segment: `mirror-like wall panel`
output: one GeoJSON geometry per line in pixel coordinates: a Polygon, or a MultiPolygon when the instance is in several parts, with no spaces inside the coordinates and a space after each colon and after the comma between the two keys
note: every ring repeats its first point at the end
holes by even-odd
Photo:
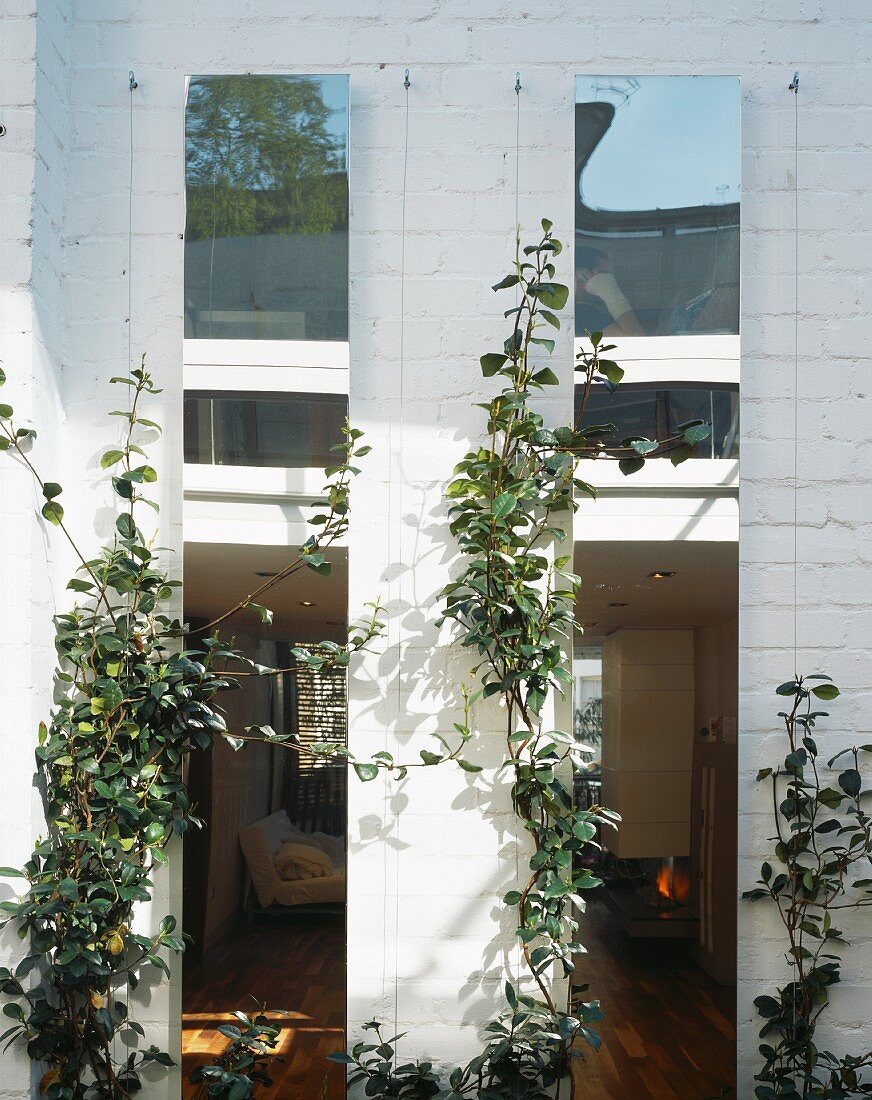
{"type": "Polygon", "coordinates": [[[577,345],[601,331],[624,375],[617,384],[602,376],[589,391],[576,387],[576,422],[582,427],[613,425],[615,442],[633,456],[633,441],[680,439],[684,427],[695,424],[698,437],[688,461],[675,465],[662,455],[640,469],[597,459],[580,475],[598,488],[596,501],[580,500],[576,520],[576,572],[582,576],[574,660],[575,734],[593,749],[590,768],[576,780],[580,805],[603,804],[622,815],[618,830],[603,830],[601,852],[593,857],[604,887],[591,893],[580,936],[588,952],[579,962],[578,979],[606,985],[602,1031],[606,1050],[622,1048],[614,1022],[633,1027],[649,1056],[668,1064],[671,1057],[646,1008],[650,996],[670,1002],[684,1029],[685,1050],[707,1075],[692,1086],[703,1096],[734,1088],[736,916],[738,637],[738,566],[740,119],[739,81],[733,77],[597,75],[576,78],[575,235],[575,328],[577,345]],[[672,1000],[672,990],[683,981],[704,992],[718,1025],[697,1030],[695,1008],[672,1000]],[[646,978],[643,998],[636,983],[612,982],[628,957],[646,978]]]}
{"type": "Polygon", "coordinates": [[[594,77],[576,79],[576,332],[601,331],[620,336],[738,333],[739,312],[739,118],[736,79],[716,77],[594,77]]]}
{"type": "Polygon", "coordinates": [[[347,78],[332,76],[246,76],[200,76],[190,80],[186,120],[185,337],[224,339],[347,340],[348,202],[347,148],[348,140],[347,78]]]}
{"type": "Polygon", "coordinates": [[[186,114],[185,354],[185,616],[191,626],[190,649],[229,607],[240,609],[217,628],[253,664],[231,663],[230,674],[240,671],[239,688],[223,698],[228,732],[259,739],[265,726],[294,737],[301,753],[268,742],[231,744],[223,738],[190,759],[189,790],[206,827],[186,840],[184,867],[184,931],[192,938],[183,979],[184,1098],[201,1095],[188,1079],[194,1065],[213,1062],[230,1040],[216,1030],[238,1009],[251,1011],[250,994],[274,1009],[287,1009],[270,1071],[276,1096],[319,1096],[326,1079],[331,1097],[344,1095],[344,1069],[326,1058],[343,1047],[346,1006],[345,927],[347,786],[345,764],[305,755],[306,746],[347,738],[346,670],[298,667],[294,652],[309,643],[347,641],[348,595],[347,548],[342,538],[328,547],[320,572],[291,568],[304,541],[321,530],[308,523],[342,436],[348,400],[341,386],[348,364],[348,80],[347,76],[227,75],[190,78],[186,114]]]}

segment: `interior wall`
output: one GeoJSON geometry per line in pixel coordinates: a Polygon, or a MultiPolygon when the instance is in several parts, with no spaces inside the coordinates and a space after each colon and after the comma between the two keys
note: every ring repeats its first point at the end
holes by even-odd
{"type": "MultiPolygon", "coordinates": [[[[696,734],[714,717],[725,717],[736,719],[738,703],[738,617],[721,624],[705,627],[699,627],[694,630],[695,676],[694,726],[696,734]]],[[[735,733],[728,730],[727,736],[735,743],[735,733]]]]}
{"type": "MultiPolygon", "coordinates": [[[[238,839],[240,830],[271,813],[273,758],[278,751],[275,747],[250,745],[236,752],[222,739],[217,739],[212,750],[212,805],[205,814],[209,836],[209,874],[203,948],[207,950],[233,929],[242,917],[245,865],[238,839]]],[[[241,733],[246,725],[271,723],[270,677],[250,677],[245,680],[241,689],[228,694],[222,701],[229,730],[241,733]]],[[[275,659],[275,644],[237,633],[237,646],[261,663],[272,664],[275,659]]]]}
{"type": "Polygon", "coordinates": [[[739,804],[736,717],[738,702],[738,618],[723,623],[695,629],[695,733],[693,751],[693,796],[691,812],[691,908],[699,920],[699,936],[694,948],[698,963],[719,982],[732,985],[736,979],[737,955],[737,817],[739,804]]]}
{"type": "Polygon", "coordinates": [[[649,630],[621,629],[608,636],[603,643],[603,705],[602,802],[621,815],[620,829],[603,834],[608,848],[620,859],[690,855],[694,693],[694,639],[692,630],[649,630]]]}

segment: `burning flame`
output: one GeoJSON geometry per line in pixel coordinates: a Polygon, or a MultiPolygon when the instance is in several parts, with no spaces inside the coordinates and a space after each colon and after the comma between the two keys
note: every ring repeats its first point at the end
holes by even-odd
{"type": "Polygon", "coordinates": [[[674,890],[673,875],[670,868],[665,864],[660,867],[657,873],[655,882],[657,890],[660,896],[667,899],[675,900],[674,890]]]}
{"type": "Polygon", "coordinates": [[[673,858],[667,858],[658,869],[655,878],[655,886],[659,897],[679,905],[686,903],[689,896],[690,881],[687,875],[681,870],[676,867],[673,858]]]}

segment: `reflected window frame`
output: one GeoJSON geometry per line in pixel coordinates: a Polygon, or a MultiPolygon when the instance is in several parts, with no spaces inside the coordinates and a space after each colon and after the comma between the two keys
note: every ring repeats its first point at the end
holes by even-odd
{"type": "MultiPolygon", "coordinates": [[[[586,331],[603,330],[610,338],[713,337],[738,337],[739,329],[740,201],[634,211],[588,207],[582,196],[582,175],[619,113],[640,90],[644,93],[645,81],[725,81],[734,85],[736,127],[740,126],[741,86],[738,76],[675,77],[609,77],[590,75],[576,77],[575,114],[575,226],[576,262],[573,274],[576,286],[575,338],[583,338],[586,331]],[[733,237],[728,253],[718,255],[719,239],[715,240],[711,287],[680,302],[678,294],[680,283],[677,268],[679,252],[700,252],[686,243],[682,251],[680,239],[715,228],[717,239],[727,230],[733,237]],[[632,238],[659,237],[668,247],[649,249],[648,265],[660,265],[646,278],[656,289],[656,307],[640,301],[632,291],[633,279],[618,271],[624,286],[616,279],[607,245],[609,240],[626,242],[632,238]],[[626,81],[630,91],[621,107],[607,101],[579,99],[584,84],[600,81],[612,97],[620,99],[620,81],[626,81]],[[726,262],[730,279],[719,280],[717,275],[726,262]],[[730,323],[707,321],[707,316],[717,318],[720,312],[730,323]],[[594,266],[580,263],[586,249],[594,266]],[[591,126],[591,117],[599,117],[599,126],[591,126]],[[585,296],[585,290],[591,282],[597,285],[585,296]]],[[[741,146],[738,140],[734,151],[736,180],[741,180],[741,146]]]]}
{"type": "Polygon", "coordinates": [[[347,418],[348,404],[346,395],[329,393],[252,391],[189,390],[184,393],[184,461],[186,465],[288,469],[324,468],[335,459],[329,448],[342,440],[342,428],[347,418]],[[299,451],[282,452],[261,443],[268,438],[269,421],[263,418],[270,406],[295,405],[299,418],[292,416],[287,421],[289,431],[301,420],[306,422],[306,445],[299,451]]]}

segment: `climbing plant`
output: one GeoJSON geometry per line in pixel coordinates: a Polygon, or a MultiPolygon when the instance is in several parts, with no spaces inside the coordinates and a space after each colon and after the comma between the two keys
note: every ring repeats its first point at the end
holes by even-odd
{"type": "MultiPolygon", "coordinates": [[[[79,602],[56,617],[57,687],[54,712],[39,728],[36,762],[47,827],[24,868],[0,867],[2,877],[27,880],[24,896],[0,905],[30,950],[14,971],[0,967],[0,985],[8,1026],[0,1042],[23,1042],[31,1059],[47,1066],[39,1087],[48,1100],[114,1100],[141,1088],[143,1070],[172,1066],[170,1055],[153,1045],[134,1046],[144,1030],[132,1015],[126,994],[151,975],[169,975],[167,956],[184,950],[174,916],[164,916],[154,936],[133,929],[136,907],[153,899],[152,868],[166,862],[169,839],[201,825],[182,779],[182,763],[193,750],[208,748],[218,735],[239,749],[253,739],[328,758],[346,757],[364,781],[386,769],[403,776],[407,767],[383,753],[359,762],[338,742],[305,747],[265,726],[229,731],[218,701],[219,694],[239,686],[242,676],[286,672],[251,662],[218,629],[246,610],[268,623],[272,615],[261,601],[270,589],[301,569],[328,574],[327,549],[347,531],[350,481],[360,470],[352,463],[367,452],[359,431],[347,427],[314,519],[316,529],[287,566],[192,636],[168,609],[176,586],[138,517],[142,506],[158,507],[145,494],[158,475],[147,459],[142,438],[161,429],[142,413],[142,401],[160,392],[143,364],[127,377],[112,380],[131,389],[128,407],[116,411],[126,425],[124,440],[101,456],[119,506],[113,537],[93,559],[85,556],[66,524],[60,484],[43,479],[31,456],[35,430],[15,423],[13,407],[0,403],[0,447],[30,470],[43,497],[42,516],[64,534],[80,564],[68,586],[79,602]]],[[[293,651],[297,660],[315,669],[343,665],[382,631],[377,601],[365,619],[351,626],[345,646],[331,641],[293,651]]],[[[423,767],[449,760],[474,768],[460,756],[465,739],[461,733],[455,746],[407,765],[423,767]]]]}
{"type": "Polygon", "coordinates": [[[785,959],[793,974],[790,981],[772,994],[756,997],[754,1004],[763,1023],[760,1033],[763,1064],[756,1076],[755,1096],[760,1099],[825,1097],[834,1100],[872,1094],[872,1079],[863,1072],[872,1066],[872,1050],[859,1055],[840,1055],[818,1048],[815,1033],[829,1004],[830,988],[841,981],[845,938],[838,926],[842,912],[872,906],[872,820],[862,801],[869,795],[860,770],[861,755],[872,753],[872,743],[843,749],[826,762],[826,773],[820,760],[816,726],[828,713],[814,708],[839,696],[839,690],[824,673],[798,677],[777,687],[777,694],[791,701],[789,710],[778,712],[784,724],[787,752],[781,764],[760,770],[757,780],[770,786],[775,834],[774,862],[763,862],[757,886],[742,895],[752,901],[767,900],[776,909],[785,933],[785,959]]]}
{"type": "MultiPolygon", "coordinates": [[[[246,610],[270,621],[265,595],[300,568],[329,573],[326,551],[347,529],[350,481],[359,469],[352,462],[367,453],[356,430],[347,428],[310,536],[291,563],[192,636],[169,610],[175,585],[137,517],[158,474],[147,462],[142,435],[160,428],[140,412],[141,400],[159,392],[144,365],[114,383],[130,387],[125,440],[102,456],[120,507],[113,536],[96,558],[85,557],[65,525],[61,485],[43,479],[31,458],[34,429],[15,425],[12,407],[0,404],[0,446],[30,469],[43,495],[42,516],[65,535],[81,564],[69,586],[81,602],[57,618],[58,694],[51,720],[40,727],[37,763],[48,828],[24,868],[4,868],[2,874],[27,880],[24,896],[1,906],[31,950],[14,972],[0,969],[0,987],[11,1024],[0,1041],[23,1042],[31,1058],[48,1066],[40,1087],[49,1100],[114,1100],[140,1088],[144,1068],[172,1065],[169,1055],[152,1045],[117,1052],[117,1036],[144,1036],[125,996],[148,976],[168,974],[167,956],[184,948],[170,914],[152,937],[133,930],[134,909],[152,898],[152,868],[166,861],[168,840],[200,824],[181,779],[184,757],[221,735],[238,749],[254,739],[349,762],[363,782],[385,771],[401,780],[411,768],[453,762],[470,773],[481,769],[464,755],[475,736],[471,710],[480,697],[504,703],[506,763],[512,778],[511,802],[534,847],[526,876],[502,901],[515,912],[527,981],[505,983],[506,1009],[486,1027],[486,1043],[480,1055],[439,1079],[427,1061],[395,1065],[395,1036],[385,1038],[373,1020],[377,1043],[360,1043],[333,1058],[350,1065],[370,1096],[515,1098],[544,1099],[566,1072],[569,1057],[584,1043],[598,1047],[599,1006],[579,984],[559,999],[552,978],[573,975],[578,926],[572,910],[584,912],[584,894],[600,882],[575,856],[616,816],[603,808],[581,809],[573,804],[571,773],[590,751],[549,717],[549,701],[568,684],[578,578],[560,552],[577,494],[595,495],[594,488],[576,476],[579,459],[616,460],[627,475],[655,456],[682,462],[709,433],[707,424],[689,421],[668,439],[618,438],[614,424],[586,425],[583,414],[594,382],[613,389],[624,375],[598,332],[577,358],[581,397],[574,423],[551,430],[534,407],[535,395],[559,383],[552,369],[538,361],[555,347],[543,330],[558,328],[569,290],[553,279],[561,246],[544,220],[542,238],[517,253],[513,271],[493,287],[517,294],[503,350],[481,356],[482,373],[500,386],[486,406],[487,439],[461,461],[447,490],[451,530],[457,541],[462,569],[444,591],[444,618],[455,623],[462,644],[475,656],[476,692],[460,691],[463,716],[452,739],[406,763],[380,752],[361,762],[337,741],[304,747],[264,725],[228,731],[217,697],[244,678],[285,672],[254,663],[221,634],[228,620],[246,610]]],[[[330,642],[294,650],[295,659],[314,668],[344,664],[382,631],[378,603],[342,645],[330,642]]]]}
{"type": "Polygon", "coordinates": [[[566,998],[558,997],[554,978],[573,978],[573,955],[581,950],[575,912],[584,913],[586,893],[602,881],[576,857],[594,840],[598,827],[614,826],[617,816],[604,807],[580,808],[573,801],[572,773],[592,750],[558,728],[548,702],[571,683],[571,655],[579,577],[573,572],[571,555],[560,551],[578,495],[595,496],[595,489],[576,475],[580,459],[619,461],[623,473],[632,474],[653,457],[669,456],[676,464],[689,457],[711,429],[699,420],[682,424],[673,437],[658,441],[636,436],[620,438],[613,424],[586,424],[585,409],[594,383],[616,388],[625,372],[606,355],[614,346],[603,342],[603,333],[590,333],[590,348],[577,354],[580,397],[573,425],[550,428],[535,407],[535,396],[560,382],[551,368],[541,362],[556,346],[547,330],[559,330],[569,288],[555,281],[555,259],[563,249],[545,219],[540,240],[517,251],[513,270],[492,289],[517,294],[517,304],[505,312],[511,328],[501,350],[487,353],[480,359],[483,376],[497,380],[499,391],[485,404],[486,436],[458,465],[446,491],[451,531],[457,542],[462,569],[443,590],[443,618],[456,624],[460,643],[471,652],[479,685],[474,697],[500,701],[505,722],[505,765],[511,777],[511,803],[534,848],[525,876],[501,901],[515,913],[518,940],[527,976],[519,982],[506,975],[504,1011],[485,1027],[486,1045],[475,1058],[440,1077],[428,1061],[396,1065],[396,1036],[384,1036],[378,1020],[365,1025],[375,1036],[331,1057],[350,1066],[350,1081],[364,1081],[367,1096],[496,1100],[546,1100],[567,1072],[569,1056],[601,1044],[594,1026],[602,1012],[584,984],[569,983],[566,998]]]}
{"type": "Polygon", "coordinates": [[[280,1040],[280,1023],[269,1017],[289,1015],[285,1010],[267,1009],[266,1003],[256,1003],[254,1012],[249,1013],[239,1010],[232,1012],[234,1022],[218,1024],[217,1031],[228,1040],[226,1048],[209,1062],[197,1065],[189,1075],[189,1082],[199,1085],[192,1100],[248,1100],[263,1088],[268,1088],[274,1083],[271,1074],[273,1061],[278,1060],[277,1050],[280,1040]]]}

